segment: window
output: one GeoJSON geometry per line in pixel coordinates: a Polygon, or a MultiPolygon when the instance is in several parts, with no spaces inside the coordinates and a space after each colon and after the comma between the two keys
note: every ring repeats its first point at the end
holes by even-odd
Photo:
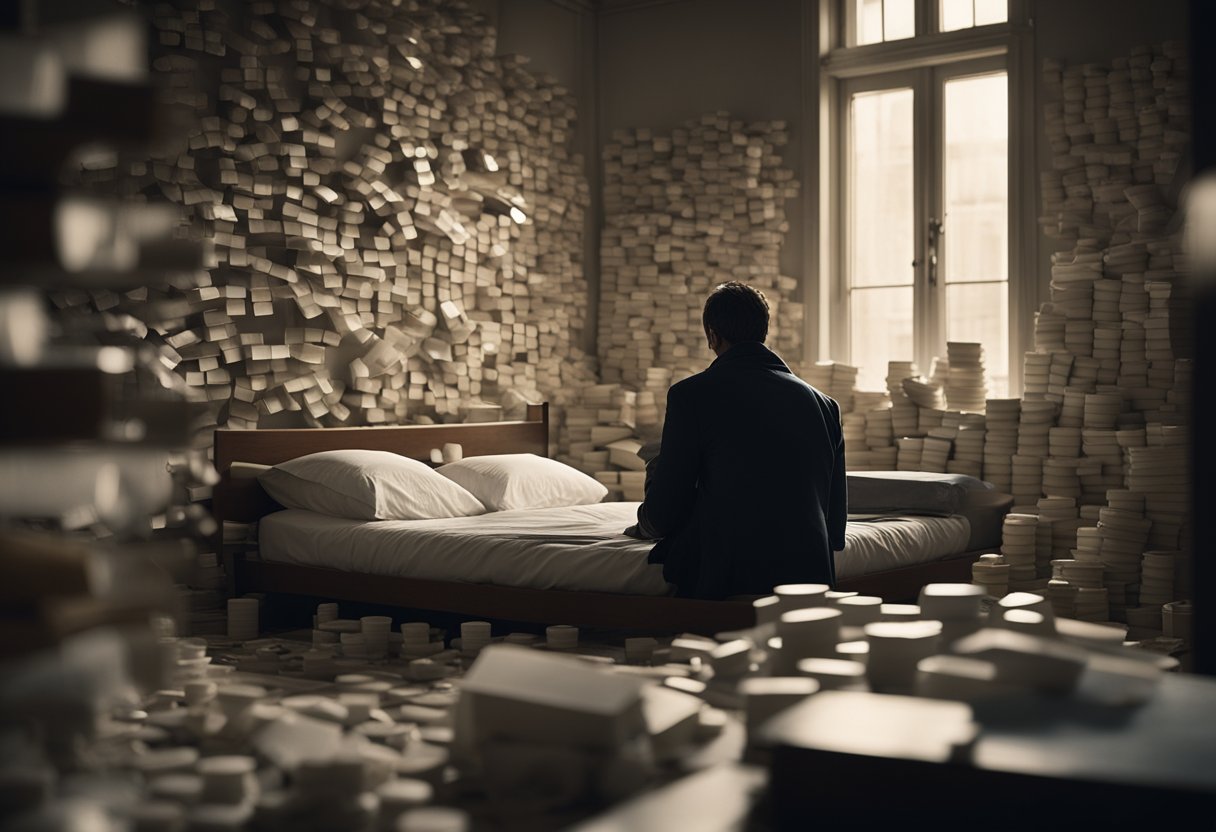
{"type": "Polygon", "coordinates": [[[945,32],[1006,22],[1008,18],[1008,7],[1007,0],[941,0],[939,10],[939,31],[945,32]]]}
{"type": "Polygon", "coordinates": [[[836,247],[832,260],[836,277],[822,324],[828,328],[832,356],[859,367],[858,388],[884,390],[888,362],[914,360],[927,375],[933,356],[945,357],[947,341],[982,342],[990,398],[1015,394],[1017,329],[1009,324],[1018,304],[1011,297],[1010,273],[1017,211],[1010,185],[1011,142],[1008,2],[1004,0],[845,0],[845,40],[866,48],[835,50],[824,63],[833,85],[834,146],[826,163],[835,166],[836,247]],[[916,24],[910,35],[890,22],[893,14],[916,24]]]}
{"type": "Polygon", "coordinates": [[[933,5],[932,9],[922,6],[927,0],[844,0],[846,7],[845,43],[849,46],[860,46],[914,38],[918,33],[918,17],[930,11],[936,15],[936,22],[925,27],[926,31],[948,32],[1008,22],[1008,0],[929,0],[933,5]]]}
{"type": "Polygon", "coordinates": [[[943,171],[941,194],[937,197],[944,229],[939,242],[940,278],[944,290],[945,341],[983,342],[990,394],[1002,397],[1008,395],[1008,321],[1008,79],[1004,70],[990,73],[954,76],[942,82],[942,105],[943,135],[940,149],[943,171]]]}
{"type": "Polygon", "coordinates": [[[910,38],[915,35],[915,0],[849,0],[851,7],[852,30],[856,34],[848,40],[854,45],[863,45],[910,38]]]}
{"type": "Polygon", "coordinates": [[[888,360],[913,356],[914,254],[916,229],[913,120],[914,90],[903,87],[853,92],[849,102],[848,216],[846,222],[848,245],[850,361],[860,368],[858,384],[862,389],[881,390],[888,360]]]}

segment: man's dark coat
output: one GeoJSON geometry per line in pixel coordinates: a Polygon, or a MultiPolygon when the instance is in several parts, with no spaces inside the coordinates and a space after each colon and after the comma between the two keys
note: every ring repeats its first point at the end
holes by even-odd
{"type": "Polygon", "coordinates": [[[639,516],[639,525],[648,533],[660,537],[649,559],[664,566],[664,575],[683,597],[718,598],[742,594],[768,594],[774,585],[786,583],[835,583],[833,552],[844,548],[847,507],[844,450],[838,403],[795,376],[780,358],[758,341],[734,344],[703,371],[670,387],[660,455],[639,516]]]}

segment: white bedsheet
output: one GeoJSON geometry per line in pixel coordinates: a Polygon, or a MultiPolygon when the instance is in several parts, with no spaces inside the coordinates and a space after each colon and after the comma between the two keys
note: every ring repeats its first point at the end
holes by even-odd
{"type": "MultiPolygon", "coordinates": [[[[543,589],[561,589],[663,596],[670,591],[659,566],[645,562],[653,543],[623,536],[620,531],[635,521],[638,502],[494,512],[474,517],[418,521],[355,521],[298,510],[283,510],[261,519],[258,532],[260,555],[265,560],[380,575],[543,589]]],[[[839,579],[935,560],[964,551],[969,533],[968,521],[961,517],[906,517],[848,523],[845,550],[835,561],[839,579]]]]}

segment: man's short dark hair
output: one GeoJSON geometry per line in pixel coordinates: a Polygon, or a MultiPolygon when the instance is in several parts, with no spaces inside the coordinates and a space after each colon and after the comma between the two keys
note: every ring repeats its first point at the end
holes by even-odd
{"type": "Polygon", "coordinates": [[[703,325],[707,330],[712,329],[722,339],[732,344],[750,341],[763,343],[767,336],[769,321],[769,305],[763,292],[749,285],[734,280],[719,285],[712,290],[705,303],[703,313],[703,325]]]}

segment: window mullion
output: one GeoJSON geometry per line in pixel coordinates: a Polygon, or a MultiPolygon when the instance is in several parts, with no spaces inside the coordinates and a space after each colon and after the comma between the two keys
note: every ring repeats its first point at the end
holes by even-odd
{"type": "Polygon", "coordinates": [[[932,118],[933,110],[932,69],[917,70],[914,116],[915,143],[914,158],[914,178],[916,194],[915,217],[915,250],[918,266],[915,272],[914,297],[914,358],[922,373],[929,373],[931,357],[936,353],[935,308],[936,304],[928,278],[929,272],[925,231],[932,210],[931,179],[935,165],[933,161],[934,133],[932,118]]]}
{"type": "Polygon", "coordinates": [[[935,33],[938,28],[936,24],[938,0],[916,0],[917,4],[917,37],[935,33]]]}
{"type": "Polygon", "coordinates": [[[832,279],[834,305],[838,305],[843,314],[838,316],[837,325],[829,327],[832,344],[832,355],[845,355],[847,361],[852,361],[852,300],[851,284],[852,266],[850,255],[849,235],[854,234],[850,219],[852,192],[852,158],[849,150],[852,125],[849,91],[841,90],[837,81],[838,90],[837,99],[839,122],[837,136],[838,188],[833,203],[837,211],[835,242],[837,249],[837,266],[832,279]]]}
{"type": "MultiPolygon", "coordinates": [[[[940,70],[926,70],[928,86],[930,90],[929,111],[931,143],[929,153],[929,174],[925,183],[929,213],[922,231],[928,239],[930,221],[935,220],[944,224],[945,200],[944,188],[945,176],[944,146],[945,140],[944,103],[944,86],[940,70]]],[[[935,272],[936,282],[929,287],[931,307],[930,321],[931,345],[934,354],[945,355],[947,320],[946,312],[945,267],[946,241],[939,237],[937,244],[938,263],[935,272]]],[[[949,228],[945,228],[945,233],[949,233],[949,228]]]]}

